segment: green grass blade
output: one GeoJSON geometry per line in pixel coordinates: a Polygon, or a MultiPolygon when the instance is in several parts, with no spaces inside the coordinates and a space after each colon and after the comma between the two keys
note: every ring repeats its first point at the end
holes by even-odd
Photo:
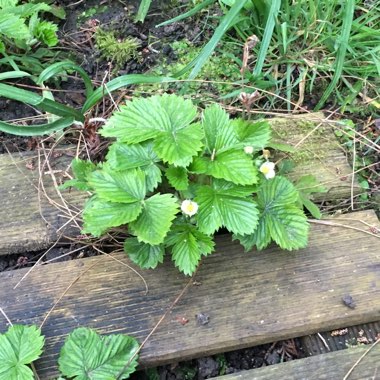
{"type": "Polygon", "coordinates": [[[343,69],[345,57],[348,46],[353,19],[355,7],[355,0],[347,0],[344,5],[344,15],[342,28],[342,32],[340,38],[340,44],[338,49],[337,56],[335,63],[334,74],[332,79],[329,85],[323,94],[320,100],[316,106],[314,110],[319,110],[325,103],[328,98],[335,88],[341,76],[343,69]]]}
{"type": "Polygon", "coordinates": [[[160,27],[168,25],[182,20],[192,16],[196,14],[203,9],[208,6],[216,2],[214,1],[216,0],[206,0],[201,3],[197,5],[190,10],[178,16],[159,24],[155,27],[160,27]]]}
{"type": "Polygon", "coordinates": [[[102,99],[110,93],[120,88],[135,84],[149,84],[171,82],[175,81],[175,79],[167,77],[151,76],[140,74],[128,74],[116,78],[110,81],[103,86],[96,89],[89,98],[88,98],[83,106],[82,111],[84,113],[90,109],[102,99]]]}
{"type": "Polygon", "coordinates": [[[18,70],[16,71],[12,71],[8,72],[0,73],[0,80],[14,79],[17,78],[25,77],[29,77],[32,76],[28,73],[23,71],[18,70]]]}
{"type": "Polygon", "coordinates": [[[192,68],[192,70],[189,76],[189,79],[193,79],[196,77],[207,60],[213,52],[221,39],[228,29],[233,25],[235,18],[239,13],[244,6],[249,0],[243,0],[239,1],[236,1],[222,20],[216,29],[213,36],[210,40],[205,46],[197,57],[192,61],[183,69],[179,72],[173,76],[178,77],[182,75],[192,68]]]}
{"type": "Polygon", "coordinates": [[[54,122],[47,124],[36,125],[28,126],[20,126],[14,125],[1,121],[0,122],[0,131],[15,135],[22,136],[37,136],[49,134],[53,132],[61,130],[73,124],[74,118],[66,117],[68,118],[62,118],[54,122]]]}
{"type": "Polygon", "coordinates": [[[271,41],[274,29],[276,23],[276,19],[281,5],[281,0],[273,0],[270,7],[266,25],[265,28],[263,38],[261,42],[256,64],[253,74],[256,78],[262,71],[267,52],[271,41]]]}
{"type": "Polygon", "coordinates": [[[86,91],[86,97],[90,96],[93,92],[93,88],[91,80],[87,73],[79,66],[74,63],[70,61],[62,61],[64,62],[59,62],[51,65],[41,72],[40,76],[38,78],[37,84],[42,85],[46,81],[52,77],[62,72],[67,70],[76,71],[80,75],[84,82],[86,91]]]}
{"type": "Polygon", "coordinates": [[[135,21],[138,22],[138,21],[143,22],[144,22],[146,16],[149,10],[152,0],[141,0],[141,1],[135,21]]]}
{"type": "Polygon", "coordinates": [[[33,92],[21,89],[15,87],[0,83],[0,96],[10,99],[18,101],[23,103],[32,105],[41,110],[58,116],[65,117],[71,117],[78,121],[84,121],[84,116],[79,112],[73,108],[64,105],[59,103],[43,97],[33,92]]]}

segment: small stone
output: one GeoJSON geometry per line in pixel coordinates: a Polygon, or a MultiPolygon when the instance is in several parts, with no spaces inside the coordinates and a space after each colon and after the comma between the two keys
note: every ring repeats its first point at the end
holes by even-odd
{"type": "Polygon", "coordinates": [[[344,305],[352,309],[355,309],[356,305],[356,304],[354,300],[351,295],[347,294],[342,297],[342,301],[344,305]]]}
{"type": "Polygon", "coordinates": [[[208,324],[210,320],[209,315],[202,313],[200,313],[196,315],[196,318],[198,325],[206,325],[208,324]]]}

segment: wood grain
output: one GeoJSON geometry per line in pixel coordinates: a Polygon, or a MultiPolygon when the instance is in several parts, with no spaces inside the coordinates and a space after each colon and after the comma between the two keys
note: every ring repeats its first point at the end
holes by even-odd
{"type": "MultiPolygon", "coordinates": [[[[253,251],[246,254],[228,235],[217,238],[217,252],[204,260],[195,279],[198,285],[191,286],[145,346],[141,354],[140,362],[143,367],[178,361],[308,334],[378,320],[380,313],[380,258],[379,239],[351,229],[312,224],[308,249],[292,252],[284,252],[274,246],[260,252],[253,251]],[[357,305],[354,310],[342,304],[342,296],[350,293],[357,305]],[[205,325],[197,324],[195,314],[206,313],[211,320],[205,325]],[[184,325],[177,321],[183,316],[190,321],[184,325]]],[[[144,271],[143,275],[149,286],[148,295],[141,279],[123,265],[103,256],[37,267],[17,288],[13,289],[27,270],[0,273],[0,305],[13,323],[40,324],[48,312],[70,284],[89,268],[70,289],[54,309],[42,330],[46,337],[46,350],[42,359],[37,362],[37,369],[43,379],[50,379],[57,373],[56,360],[65,336],[78,325],[92,327],[102,333],[127,333],[142,341],[189,281],[188,277],[181,276],[171,262],[166,262],[153,271],[144,271]]],[[[348,215],[379,227],[378,219],[373,211],[364,211],[348,215]]],[[[340,222],[368,230],[363,224],[351,221],[340,222]]],[[[5,319],[0,327],[3,332],[7,327],[5,319]]],[[[123,255],[115,256],[128,263],[123,255]]]]}
{"type": "Polygon", "coordinates": [[[36,152],[9,155],[5,154],[0,155],[0,197],[1,201],[0,216],[0,254],[8,254],[28,252],[48,248],[61,234],[77,235],[80,231],[70,220],[71,216],[78,215],[86,194],[67,190],[63,191],[64,201],[60,198],[52,176],[52,172],[58,184],[63,179],[63,175],[67,169],[72,159],[73,150],[59,149],[54,151],[54,156],[49,158],[51,168],[43,165],[44,157],[36,152]],[[64,207],[66,201],[72,211],[71,215],[64,207]],[[61,228],[68,222],[67,227],[61,228]]]}
{"type": "MultiPolygon", "coordinates": [[[[358,359],[362,356],[369,347],[367,346],[363,347],[359,347],[328,353],[307,358],[256,369],[241,372],[237,374],[228,375],[214,378],[218,380],[282,380],[286,379],[299,380],[342,380],[354,365],[358,359]]],[[[371,379],[375,380],[380,377],[380,344],[377,344],[363,359],[355,368],[349,377],[349,380],[367,380],[371,379]]]]}

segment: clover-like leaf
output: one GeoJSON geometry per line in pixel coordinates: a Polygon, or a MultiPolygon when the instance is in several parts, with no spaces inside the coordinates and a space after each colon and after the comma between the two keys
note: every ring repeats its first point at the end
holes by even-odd
{"type": "Polygon", "coordinates": [[[127,238],[124,243],[124,250],[132,261],[139,266],[144,269],[156,268],[158,264],[163,262],[165,250],[163,245],[152,245],[137,241],[137,238],[127,238]]]}
{"type": "Polygon", "coordinates": [[[135,370],[137,366],[137,357],[136,353],[139,347],[137,340],[131,337],[120,334],[100,337],[94,330],[87,328],[77,328],[70,334],[61,350],[59,361],[59,369],[64,376],[76,380],[94,380],[127,379],[135,370]]]}
{"type": "Polygon", "coordinates": [[[42,353],[42,349],[44,345],[44,338],[41,334],[40,329],[34,326],[15,325],[10,327],[5,334],[0,334],[0,379],[5,380],[11,380],[15,379],[26,380],[33,380],[34,376],[32,371],[27,365],[38,359],[42,353]]]}
{"type": "Polygon", "coordinates": [[[199,206],[197,217],[198,226],[200,231],[206,234],[211,234],[218,230],[222,226],[226,227],[231,232],[243,235],[253,233],[257,226],[259,214],[256,203],[249,197],[234,196],[229,194],[227,190],[216,190],[209,186],[203,186],[198,188],[195,200],[199,206]]]}
{"type": "Polygon", "coordinates": [[[139,242],[144,242],[148,244],[155,245],[161,244],[169,231],[173,220],[178,211],[178,204],[176,199],[170,194],[162,194],[158,193],[147,199],[143,203],[143,210],[137,219],[128,225],[133,234],[137,236],[139,242]]]}
{"type": "Polygon", "coordinates": [[[82,231],[84,233],[89,233],[96,237],[100,236],[110,228],[126,224],[133,221],[138,217],[142,210],[142,202],[126,203],[118,203],[105,201],[96,196],[94,196],[88,200],[85,206],[83,214],[84,225],[82,231]]]}
{"type": "Polygon", "coordinates": [[[171,247],[172,257],[175,264],[179,269],[182,272],[186,275],[191,275],[197,267],[202,255],[209,255],[214,249],[214,243],[211,237],[201,232],[194,226],[190,224],[177,224],[172,229],[165,240],[165,245],[171,247]]]}

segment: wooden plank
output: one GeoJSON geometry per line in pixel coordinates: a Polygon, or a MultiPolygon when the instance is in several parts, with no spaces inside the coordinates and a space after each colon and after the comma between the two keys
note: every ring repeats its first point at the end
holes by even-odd
{"type": "Polygon", "coordinates": [[[65,191],[63,201],[57,190],[50,171],[54,171],[55,180],[59,182],[72,159],[73,150],[61,149],[56,149],[50,159],[50,168],[42,165],[42,173],[40,173],[38,161],[43,161],[44,157],[38,157],[38,152],[32,152],[10,155],[6,154],[0,155],[0,197],[1,201],[0,218],[0,254],[9,254],[40,250],[48,247],[62,234],[78,235],[80,230],[71,222],[64,228],[65,224],[70,221],[70,217],[78,214],[86,194],[73,191],[65,191]],[[64,208],[64,201],[69,205],[72,210],[71,214],[64,208]]]}
{"type": "MultiPolygon", "coordinates": [[[[308,249],[292,252],[285,252],[273,246],[263,251],[246,253],[228,236],[218,237],[216,253],[204,259],[196,277],[197,285],[191,286],[145,346],[141,354],[141,366],[152,366],[236,349],[346,326],[378,320],[380,311],[380,260],[379,239],[356,230],[322,225],[312,225],[308,249]],[[349,293],[357,303],[353,310],[343,304],[342,297],[349,293]],[[194,316],[202,312],[209,316],[209,324],[199,325],[194,316]],[[177,321],[183,316],[190,321],[184,325],[177,321]]],[[[181,276],[170,261],[152,271],[144,271],[143,275],[149,286],[148,295],[141,280],[127,268],[106,257],[95,257],[38,267],[14,290],[14,287],[25,273],[24,269],[0,274],[0,305],[13,323],[39,324],[66,289],[81,273],[89,269],[70,289],[54,309],[43,328],[46,338],[46,352],[36,367],[44,379],[55,376],[57,354],[66,335],[77,326],[91,326],[102,333],[127,333],[142,341],[188,282],[190,278],[181,276]]],[[[363,211],[348,215],[375,226],[380,226],[374,211],[363,211]]],[[[363,224],[346,221],[350,225],[367,229],[363,224]]],[[[128,262],[124,255],[117,255],[119,259],[128,262]]],[[[7,327],[5,321],[0,327],[4,331],[7,327]]]]}
{"type": "MultiPolygon", "coordinates": [[[[86,194],[67,190],[62,192],[63,197],[73,211],[70,215],[65,208],[58,209],[53,203],[63,206],[63,201],[56,187],[48,168],[43,168],[41,176],[38,169],[38,151],[26,154],[0,155],[0,197],[2,204],[0,211],[0,254],[21,253],[27,251],[33,251],[48,248],[63,232],[67,235],[75,236],[80,233],[80,228],[76,227],[74,223],[69,223],[69,228],[61,229],[71,218],[79,212],[86,194]],[[43,192],[40,184],[44,185],[43,192]],[[44,195],[46,193],[49,199],[44,195]]],[[[309,173],[316,175],[317,179],[329,189],[328,193],[316,197],[317,200],[349,199],[351,190],[351,183],[349,175],[351,170],[341,148],[337,142],[331,128],[324,123],[297,151],[292,158],[298,163],[294,171],[294,178],[309,173]]],[[[323,113],[317,113],[269,120],[278,138],[294,146],[323,119],[323,113]]],[[[76,149],[62,148],[54,151],[49,160],[51,167],[55,174],[57,182],[61,179],[68,167],[76,149]]],[[[359,190],[356,184],[354,194],[359,190]]]]}
{"type": "Polygon", "coordinates": [[[273,136],[276,141],[288,144],[296,148],[296,152],[287,155],[296,165],[293,172],[288,175],[296,179],[301,175],[311,174],[315,176],[319,183],[324,184],[328,190],[327,194],[316,194],[314,198],[317,201],[325,201],[349,199],[351,196],[351,186],[353,195],[358,195],[361,191],[360,186],[356,180],[351,185],[352,169],[349,165],[347,155],[335,136],[332,125],[327,121],[322,112],[308,114],[290,115],[286,117],[269,119],[274,132],[273,136]],[[301,140],[305,140],[302,144],[298,146],[301,140]]]}
{"type": "MultiPolygon", "coordinates": [[[[282,380],[286,379],[299,380],[342,380],[351,369],[359,358],[363,355],[369,346],[361,347],[363,346],[331,353],[314,356],[312,357],[255,369],[241,372],[237,374],[232,374],[215,378],[218,380],[282,380]]],[[[349,380],[375,380],[380,378],[380,344],[376,345],[355,368],[349,377],[349,380]]]]}

